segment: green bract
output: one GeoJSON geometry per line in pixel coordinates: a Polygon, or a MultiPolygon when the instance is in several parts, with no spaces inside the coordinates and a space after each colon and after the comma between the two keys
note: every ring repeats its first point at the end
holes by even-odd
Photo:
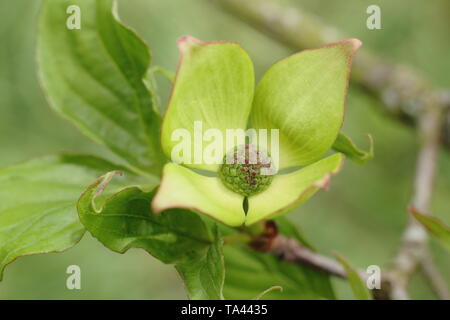
{"type": "MultiPolygon", "coordinates": [[[[298,206],[309,198],[320,188],[326,188],[329,178],[339,170],[344,157],[339,153],[323,158],[336,141],[343,121],[345,99],[352,57],[361,44],[359,40],[351,39],[319,48],[300,52],[278,62],[268,70],[254,91],[253,65],[248,55],[239,45],[228,42],[203,42],[187,35],[179,41],[181,56],[172,94],[162,125],[162,146],[166,156],[173,159],[173,149],[176,145],[172,138],[175,130],[182,129],[195,137],[195,122],[202,122],[204,130],[215,129],[224,136],[227,129],[279,129],[279,161],[276,169],[301,168],[286,174],[277,174],[268,188],[248,197],[248,212],[244,212],[243,203],[245,192],[234,192],[220,181],[219,177],[205,176],[186,167],[215,172],[219,172],[219,165],[195,161],[190,164],[169,163],[164,166],[161,185],[152,202],[153,210],[159,212],[171,208],[187,208],[210,216],[230,226],[249,225],[264,219],[273,218],[298,206]]],[[[344,147],[348,146],[351,141],[344,140],[344,147]]],[[[230,151],[223,145],[223,154],[230,151]]],[[[209,145],[203,141],[204,149],[209,145]]]]}

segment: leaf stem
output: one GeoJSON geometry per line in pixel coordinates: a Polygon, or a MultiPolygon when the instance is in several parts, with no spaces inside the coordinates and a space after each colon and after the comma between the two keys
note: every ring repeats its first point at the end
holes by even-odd
{"type": "Polygon", "coordinates": [[[226,236],[223,237],[224,245],[234,244],[239,243],[248,243],[252,240],[252,236],[250,234],[246,233],[238,233],[234,234],[226,236]]]}

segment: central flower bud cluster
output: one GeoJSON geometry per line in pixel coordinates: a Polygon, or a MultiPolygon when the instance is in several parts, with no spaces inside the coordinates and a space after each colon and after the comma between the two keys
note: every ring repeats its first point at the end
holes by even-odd
{"type": "Polygon", "coordinates": [[[243,196],[248,197],[260,193],[269,187],[273,179],[273,174],[268,174],[271,166],[271,160],[265,152],[256,150],[255,146],[251,144],[246,144],[238,147],[228,153],[225,157],[219,173],[222,182],[227,188],[243,196]]]}

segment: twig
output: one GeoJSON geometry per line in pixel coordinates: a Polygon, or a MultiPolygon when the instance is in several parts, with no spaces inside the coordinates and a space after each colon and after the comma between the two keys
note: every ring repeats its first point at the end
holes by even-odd
{"type": "MultiPolygon", "coordinates": [[[[411,201],[413,206],[418,210],[422,212],[429,212],[429,207],[435,176],[441,129],[443,124],[442,109],[436,107],[433,101],[429,101],[427,110],[422,115],[419,128],[419,136],[421,143],[417,163],[414,187],[414,193],[411,201]]],[[[392,272],[392,299],[408,299],[407,286],[410,277],[422,261],[428,257],[427,240],[427,234],[423,227],[410,216],[408,225],[404,232],[401,247],[394,261],[392,272]]]]}
{"type": "MultiPolygon", "coordinates": [[[[333,259],[315,252],[299,243],[296,239],[286,237],[279,235],[277,235],[272,238],[269,237],[264,240],[261,238],[257,238],[251,247],[256,250],[265,252],[276,256],[281,260],[301,265],[308,266],[329,275],[335,276],[339,278],[346,279],[347,277],[346,271],[340,263],[333,259]]],[[[382,273],[380,281],[382,286],[378,289],[372,289],[371,292],[375,300],[383,300],[390,299],[391,295],[391,282],[389,278],[389,274],[382,273]]],[[[359,275],[363,281],[367,281],[369,277],[368,273],[361,269],[357,269],[359,275]]]]}
{"type": "Polygon", "coordinates": [[[275,221],[268,220],[261,224],[257,233],[253,233],[247,229],[241,230],[251,236],[252,238],[248,244],[252,249],[272,254],[282,260],[310,266],[329,274],[342,278],[346,278],[346,273],[343,267],[335,260],[319,254],[311,250],[295,239],[283,236],[279,234],[278,227],[275,221]]]}
{"type": "MultiPolygon", "coordinates": [[[[432,97],[438,107],[445,109],[450,105],[450,90],[433,90],[424,79],[415,71],[405,66],[392,64],[364,49],[355,56],[352,67],[352,80],[361,86],[368,92],[382,101],[379,105],[382,109],[398,119],[410,124],[417,123],[420,115],[426,107],[427,101],[432,97]]],[[[324,24],[316,17],[303,11],[298,7],[288,6],[280,1],[272,0],[209,0],[218,4],[237,17],[280,42],[295,50],[320,46],[327,43],[343,40],[341,39],[347,38],[334,28],[324,24]]],[[[450,113],[445,121],[443,140],[450,148],[450,113]]]]}
{"type": "Polygon", "coordinates": [[[340,278],[346,278],[346,273],[343,267],[335,260],[316,253],[309,249],[303,246],[295,239],[282,236],[276,236],[273,240],[270,246],[266,252],[273,254],[281,259],[285,261],[297,263],[310,266],[328,274],[336,276],[340,278]]]}
{"type": "MultiPolygon", "coordinates": [[[[281,260],[311,267],[324,273],[344,279],[347,277],[344,267],[337,261],[333,259],[315,252],[302,244],[298,240],[278,234],[278,228],[274,221],[266,221],[262,229],[261,233],[252,235],[252,239],[248,245],[255,250],[271,254],[277,257],[281,260]]],[[[373,290],[372,292],[375,299],[385,299],[389,297],[390,283],[387,278],[381,275],[381,289],[373,290]]],[[[358,272],[361,278],[366,282],[369,276],[364,270],[359,269],[358,272]]]]}
{"type": "Polygon", "coordinates": [[[450,300],[450,293],[448,289],[445,284],[445,280],[435,266],[432,259],[431,255],[427,253],[427,256],[422,259],[421,264],[423,273],[426,278],[430,281],[430,285],[433,290],[438,298],[442,300],[450,300]]]}

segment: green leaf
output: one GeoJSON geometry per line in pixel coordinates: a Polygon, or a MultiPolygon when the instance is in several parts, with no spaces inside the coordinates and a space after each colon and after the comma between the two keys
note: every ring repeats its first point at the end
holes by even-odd
{"type": "Polygon", "coordinates": [[[433,237],[437,240],[446,248],[450,251],[450,227],[443,222],[437,218],[421,213],[412,207],[408,207],[409,211],[419,223],[423,225],[433,237]]]}
{"type": "Polygon", "coordinates": [[[161,98],[158,92],[158,87],[156,79],[156,74],[160,74],[164,76],[172,85],[174,80],[175,76],[172,72],[161,67],[157,66],[153,66],[147,70],[145,77],[143,79],[144,83],[151,94],[152,98],[153,107],[155,111],[159,114],[161,114],[163,110],[162,109],[161,98]]]}
{"type": "Polygon", "coordinates": [[[161,185],[152,203],[153,209],[156,213],[172,208],[183,208],[207,215],[225,224],[232,226],[239,226],[243,224],[245,219],[245,214],[243,208],[243,197],[225,187],[219,178],[204,176],[180,165],[169,163],[164,167],[161,185]]]}
{"type": "Polygon", "coordinates": [[[150,57],[147,46],[135,33],[120,23],[112,13],[112,0],[44,0],[41,11],[37,51],[41,82],[52,107],[63,116],[74,123],[83,133],[97,142],[106,146],[129,163],[135,170],[159,174],[165,160],[161,151],[159,134],[160,118],[152,105],[152,97],[143,80],[150,62],[150,57]],[[78,5],[81,11],[81,30],[71,30],[66,27],[66,21],[70,16],[65,12],[69,5],[78,5]]]}
{"type": "Polygon", "coordinates": [[[305,50],[280,61],[271,67],[263,77],[257,87],[251,115],[252,127],[266,129],[279,129],[279,139],[280,169],[306,165],[314,162],[321,158],[331,147],[337,136],[342,125],[344,113],[344,105],[352,56],[361,44],[358,39],[350,39],[337,43],[331,44],[317,49],[305,50]]]}
{"type": "MultiPolygon", "coordinates": [[[[58,252],[69,248],[78,242],[84,233],[84,229],[76,214],[76,203],[78,198],[87,185],[96,177],[105,172],[116,169],[126,170],[99,158],[88,156],[70,156],[54,156],[30,161],[6,168],[0,169],[0,280],[5,266],[21,256],[41,253],[58,252]]],[[[113,190],[125,183],[134,183],[141,180],[128,174],[113,186],[113,190]]]]}
{"type": "Polygon", "coordinates": [[[276,217],[292,210],[302,204],[316,193],[320,189],[327,188],[331,177],[339,171],[344,159],[343,154],[337,153],[310,165],[290,173],[276,175],[273,180],[269,188],[263,192],[249,198],[249,207],[246,219],[246,225],[250,225],[262,220],[276,217]]]}
{"type": "Polygon", "coordinates": [[[98,179],[87,189],[78,202],[78,210],[81,221],[88,231],[104,245],[108,248],[119,253],[124,253],[130,248],[142,248],[158,259],[165,263],[175,263],[186,284],[189,296],[195,299],[199,298],[218,299],[222,298],[223,274],[223,260],[221,250],[221,240],[216,232],[211,232],[204,223],[196,214],[186,210],[176,209],[165,211],[159,214],[152,213],[151,202],[155,194],[155,190],[147,192],[138,187],[126,188],[110,197],[101,207],[96,204],[96,199],[105,189],[116,172],[111,172],[98,179]]]}
{"type": "Polygon", "coordinates": [[[96,197],[103,192],[116,172],[109,172],[98,179],[91,185],[81,197],[78,203],[78,209],[80,220],[89,232],[105,246],[116,252],[123,253],[132,247],[139,247],[144,249],[160,260],[166,263],[172,263],[177,261],[189,251],[202,248],[209,244],[211,240],[208,231],[201,220],[195,214],[182,210],[176,210],[166,211],[157,215],[151,211],[151,204],[155,191],[145,192],[138,187],[132,187],[124,189],[120,192],[115,194],[105,202],[103,206],[96,208],[96,197]]]}
{"type": "Polygon", "coordinates": [[[182,261],[176,264],[176,268],[183,279],[190,299],[212,299],[216,300],[223,299],[223,288],[225,276],[225,270],[222,245],[222,241],[216,226],[213,232],[214,233],[211,245],[203,249],[188,253],[186,257],[182,259],[182,261]]]}
{"type": "Polygon", "coordinates": [[[278,230],[279,233],[285,236],[290,237],[295,239],[304,246],[314,251],[315,251],[314,247],[304,238],[300,231],[299,227],[295,225],[285,216],[281,216],[275,219],[278,230]]]}
{"type": "MultiPolygon", "coordinates": [[[[335,299],[329,276],[321,272],[309,267],[282,261],[275,257],[266,253],[260,253],[242,246],[233,246],[228,245],[224,246],[226,272],[224,294],[226,299],[250,299],[258,296],[265,290],[269,288],[278,286],[284,289],[281,291],[273,290],[264,294],[261,299],[293,300],[300,299],[335,299]]],[[[282,217],[276,220],[280,233],[286,236],[294,238],[306,246],[310,247],[300,235],[294,226],[286,219],[282,217]]]]}
{"type": "Polygon", "coordinates": [[[356,270],[340,255],[335,253],[335,256],[344,268],[347,275],[347,279],[350,285],[354,295],[357,300],[372,300],[372,296],[369,290],[364,282],[356,270]]]}
{"type": "MultiPolygon", "coordinates": [[[[246,129],[254,91],[254,75],[252,62],[248,55],[239,45],[228,42],[203,42],[187,35],[179,40],[179,45],[181,56],[175,82],[169,104],[162,126],[162,143],[165,154],[175,162],[180,163],[182,156],[174,147],[183,142],[177,134],[183,131],[190,135],[189,141],[194,139],[194,121],[201,121],[202,130],[215,129],[220,131],[222,137],[226,137],[226,129],[246,129]]],[[[186,158],[191,158],[189,167],[213,171],[218,171],[218,164],[209,164],[194,158],[202,156],[201,152],[192,145],[187,148],[190,152],[190,157],[183,154],[186,158]]],[[[222,143],[223,154],[216,156],[221,162],[226,151],[226,144],[222,143]]],[[[203,150],[214,142],[214,137],[210,143],[203,142],[203,150]]]]}
{"type": "Polygon", "coordinates": [[[224,246],[226,272],[224,294],[226,299],[250,299],[256,297],[263,291],[273,286],[281,286],[284,291],[270,291],[261,298],[264,299],[291,300],[306,299],[335,299],[329,280],[326,275],[305,266],[300,266],[292,263],[281,261],[275,257],[266,253],[260,253],[244,247],[230,246],[224,246]]]}
{"type": "Polygon", "coordinates": [[[353,142],[353,141],[342,133],[339,133],[332,147],[336,151],[340,152],[344,154],[351,160],[358,164],[363,165],[374,157],[373,144],[373,140],[371,136],[372,135],[368,135],[370,146],[369,151],[365,151],[358,148],[353,142]]]}

